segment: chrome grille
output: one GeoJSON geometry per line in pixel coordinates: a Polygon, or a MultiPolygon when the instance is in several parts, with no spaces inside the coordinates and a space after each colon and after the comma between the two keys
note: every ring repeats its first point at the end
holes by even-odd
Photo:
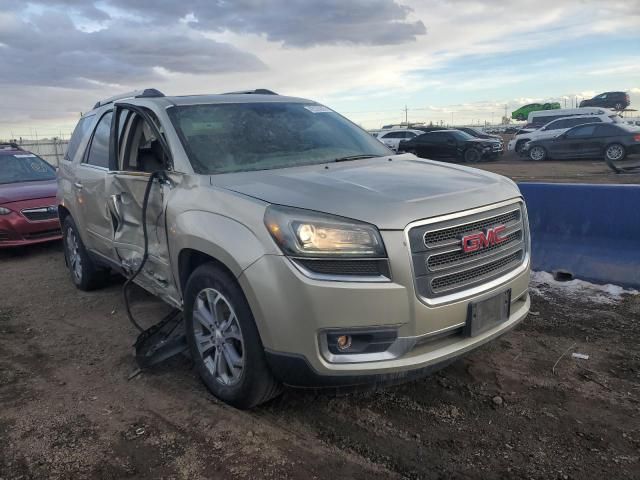
{"type": "Polygon", "coordinates": [[[462,225],[453,227],[445,228],[438,230],[429,230],[424,235],[424,239],[425,247],[430,248],[436,246],[441,243],[446,241],[455,240],[455,243],[460,243],[461,235],[471,233],[482,230],[489,227],[501,224],[509,224],[520,221],[521,212],[519,208],[496,217],[492,217],[471,223],[466,223],[462,225]]]}
{"type": "Polygon", "coordinates": [[[488,263],[472,269],[449,275],[435,278],[432,282],[432,287],[435,292],[445,290],[449,287],[459,285],[466,285],[475,279],[496,272],[502,272],[509,267],[517,266],[521,262],[523,253],[521,250],[495,261],[488,263]]]}
{"type": "Polygon", "coordinates": [[[432,299],[460,292],[494,280],[518,268],[526,259],[528,239],[528,232],[521,202],[517,202],[481,212],[450,219],[426,221],[409,229],[408,234],[413,266],[417,294],[426,299],[432,299]],[[471,252],[464,252],[462,245],[462,237],[472,234],[483,233],[498,226],[505,226],[502,236],[503,241],[471,252]]]}
{"type": "Polygon", "coordinates": [[[452,265],[456,266],[462,263],[467,263],[480,256],[489,256],[491,252],[498,252],[503,251],[513,245],[518,245],[522,239],[522,231],[520,230],[505,236],[505,241],[499,244],[476,251],[477,252],[465,253],[459,248],[446,253],[430,255],[427,261],[428,269],[434,271],[446,268],[452,265]]]}
{"type": "Polygon", "coordinates": [[[25,209],[20,212],[29,220],[32,221],[38,221],[49,220],[57,218],[58,216],[57,206],[49,206],[45,207],[42,207],[25,209]]]}

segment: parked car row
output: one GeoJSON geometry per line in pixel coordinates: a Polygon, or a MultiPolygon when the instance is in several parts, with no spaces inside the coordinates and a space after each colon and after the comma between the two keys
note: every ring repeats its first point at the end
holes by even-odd
{"type": "Polygon", "coordinates": [[[470,127],[464,127],[453,129],[447,129],[440,127],[417,127],[413,129],[401,128],[392,128],[377,132],[373,135],[383,143],[397,152],[407,152],[412,153],[422,158],[437,159],[451,159],[471,163],[495,159],[504,152],[504,144],[501,136],[489,134],[478,129],[470,127]]]}
{"type": "Polygon", "coordinates": [[[586,108],[559,110],[562,114],[561,115],[539,116],[534,118],[534,123],[528,124],[527,128],[523,128],[509,142],[507,146],[507,151],[512,151],[519,152],[528,141],[546,138],[551,138],[559,135],[570,128],[579,125],[590,122],[599,123],[611,123],[622,122],[621,117],[613,112],[600,109],[586,108]]]}
{"type": "Polygon", "coordinates": [[[609,123],[595,122],[590,118],[588,122],[571,128],[556,136],[541,138],[527,142],[520,152],[522,156],[534,161],[539,161],[550,159],[604,158],[609,165],[614,171],[621,172],[640,166],[640,161],[627,156],[640,153],[640,129],[623,123],[609,123]]]}

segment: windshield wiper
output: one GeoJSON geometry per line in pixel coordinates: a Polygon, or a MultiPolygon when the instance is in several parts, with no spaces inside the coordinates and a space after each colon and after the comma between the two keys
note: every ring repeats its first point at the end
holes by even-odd
{"type": "Polygon", "coordinates": [[[338,162],[349,161],[354,160],[370,158],[378,157],[380,155],[366,154],[361,154],[357,155],[346,156],[338,158],[337,158],[333,161],[338,162]]]}

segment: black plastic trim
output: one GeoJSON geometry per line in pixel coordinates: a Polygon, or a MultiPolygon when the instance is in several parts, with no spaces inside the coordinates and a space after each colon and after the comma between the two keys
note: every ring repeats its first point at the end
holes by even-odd
{"type": "Polygon", "coordinates": [[[422,378],[446,367],[461,356],[456,356],[426,367],[385,374],[355,375],[321,375],[314,370],[305,357],[299,355],[283,353],[265,350],[265,355],[272,373],[279,381],[288,386],[296,388],[334,388],[347,389],[361,387],[370,387],[395,385],[422,378]]]}

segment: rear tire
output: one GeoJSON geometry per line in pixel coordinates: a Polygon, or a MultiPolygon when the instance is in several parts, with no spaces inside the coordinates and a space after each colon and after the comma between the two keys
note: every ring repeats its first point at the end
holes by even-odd
{"type": "Polygon", "coordinates": [[[626,155],[626,151],[623,145],[618,143],[614,143],[607,146],[604,154],[605,160],[611,169],[618,173],[624,172],[628,170],[637,169],[637,166],[633,165],[629,166],[633,168],[626,168],[620,163],[625,159],[626,155]]]}
{"type": "Polygon", "coordinates": [[[480,152],[474,148],[468,148],[464,153],[463,157],[465,162],[468,163],[477,163],[481,160],[482,156],[480,152]]]}
{"type": "Polygon", "coordinates": [[[625,108],[623,104],[618,102],[614,106],[614,110],[618,111],[622,111],[625,108]]]}
{"type": "Polygon", "coordinates": [[[209,390],[219,399],[237,408],[248,409],[265,402],[281,393],[281,386],[274,378],[268,367],[263,346],[249,305],[240,287],[233,276],[217,265],[210,263],[198,267],[190,276],[186,286],[184,299],[185,329],[190,351],[199,375],[209,390]]]}
{"type": "Polygon", "coordinates": [[[97,266],[87,251],[78,232],[77,227],[71,216],[67,216],[63,223],[63,242],[66,264],[70,272],[71,278],[75,286],[79,289],[85,291],[90,291],[99,288],[105,284],[109,276],[110,271],[97,266]]]}
{"type": "Polygon", "coordinates": [[[545,149],[543,147],[539,146],[535,146],[530,149],[529,154],[529,159],[533,161],[542,161],[546,159],[547,157],[547,153],[545,149]]]}

